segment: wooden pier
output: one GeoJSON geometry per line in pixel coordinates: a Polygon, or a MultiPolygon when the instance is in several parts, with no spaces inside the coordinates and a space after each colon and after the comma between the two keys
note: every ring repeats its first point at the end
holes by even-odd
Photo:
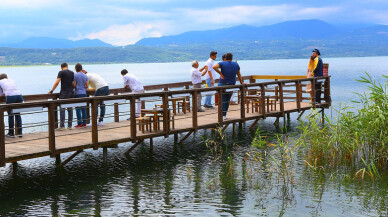
{"type": "MultiPolygon", "coordinates": [[[[145,86],[146,92],[141,94],[133,94],[124,89],[112,89],[109,96],[90,97],[58,100],[58,94],[24,95],[25,102],[16,104],[0,104],[0,166],[4,167],[7,163],[12,163],[23,160],[47,156],[55,157],[60,160],[60,153],[76,152],[60,165],[65,164],[85,149],[97,149],[125,142],[132,142],[133,144],[126,153],[131,152],[142,140],[160,137],[178,136],[178,133],[188,133],[180,139],[185,140],[191,133],[203,129],[222,127],[226,128],[229,124],[242,123],[254,119],[252,127],[256,125],[258,120],[270,117],[285,117],[291,113],[297,112],[302,114],[306,110],[313,108],[321,108],[322,112],[331,105],[330,86],[330,77],[310,78],[303,76],[246,76],[242,79],[250,81],[245,85],[238,85],[195,89],[191,89],[191,82],[185,82],[145,86]],[[19,112],[23,115],[35,115],[39,113],[45,113],[46,119],[35,125],[47,129],[32,133],[24,133],[22,138],[5,138],[6,127],[4,122],[5,116],[9,110],[19,112]],[[59,106],[66,107],[86,106],[89,118],[88,122],[92,123],[92,127],[62,131],[57,131],[59,106]],[[195,99],[199,93],[203,97],[208,94],[221,96],[225,91],[234,93],[235,105],[230,105],[226,121],[222,116],[222,106],[216,106],[212,109],[208,109],[200,113],[196,111],[197,103],[195,99]],[[107,106],[112,106],[114,113],[105,115],[112,118],[114,122],[105,122],[103,126],[97,126],[97,110],[99,101],[104,101],[107,106]],[[314,96],[311,100],[310,95],[303,89],[306,84],[322,82],[322,90],[315,90],[315,85],[312,85],[313,92],[322,91],[322,102],[317,104],[314,96]],[[144,119],[135,117],[135,104],[138,99],[142,103],[144,119]],[[183,99],[183,103],[175,102],[170,106],[171,98],[183,99]],[[275,81],[256,82],[261,79],[270,79],[275,81]],[[119,120],[124,117],[131,117],[130,120],[119,120]],[[128,108],[128,111],[120,111],[120,108],[128,108]]],[[[5,101],[3,96],[0,101],[5,101]]]]}

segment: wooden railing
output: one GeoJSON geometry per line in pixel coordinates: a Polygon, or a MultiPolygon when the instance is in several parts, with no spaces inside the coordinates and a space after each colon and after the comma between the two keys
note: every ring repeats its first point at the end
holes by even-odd
{"type": "MultiPolygon", "coordinates": [[[[41,107],[47,109],[48,117],[48,137],[49,145],[48,149],[51,157],[57,156],[56,141],[57,113],[59,105],[86,103],[90,105],[92,126],[91,130],[92,138],[91,146],[95,149],[105,144],[99,141],[97,123],[97,118],[98,101],[108,101],[124,99],[130,101],[130,137],[127,139],[134,142],[140,139],[144,139],[144,135],[139,137],[137,134],[137,125],[135,115],[135,103],[136,99],[144,100],[145,98],[156,97],[160,98],[164,105],[168,105],[168,97],[175,95],[189,94],[192,99],[196,99],[197,94],[217,92],[220,97],[226,90],[238,90],[240,94],[239,101],[240,118],[226,121],[223,120],[222,111],[222,106],[218,106],[218,123],[212,124],[221,126],[225,123],[234,122],[243,122],[251,119],[264,118],[268,115],[266,109],[266,99],[270,97],[276,100],[279,104],[280,108],[279,112],[270,115],[282,116],[286,113],[295,111],[286,111],[284,105],[286,100],[295,100],[296,106],[296,111],[300,111],[302,101],[311,98],[307,97],[303,97],[302,83],[310,82],[313,84],[318,81],[322,81],[324,85],[323,98],[324,102],[317,104],[313,104],[312,107],[319,107],[326,108],[331,105],[330,86],[330,77],[308,78],[274,81],[255,83],[255,79],[281,79],[290,77],[279,77],[245,76],[243,80],[249,80],[250,84],[241,85],[219,86],[205,88],[189,89],[191,82],[185,82],[166,84],[145,86],[147,92],[139,94],[128,93],[127,89],[112,89],[110,93],[115,95],[93,97],[62,99],[57,99],[58,94],[47,94],[24,96],[27,101],[23,103],[7,104],[0,104],[0,166],[4,166],[6,162],[4,113],[8,110],[41,107]],[[260,98],[261,113],[253,117],[247,118],[245,108],[246,103],[245,96],[250,90],[255,88],[259,88],[260,98]],[[186,88],[179,90],[171,90],[171,88],[186,88]],[[275,95],[266,96],[266,93],[275,93],[275,95]],[[159,91],[151,92],[151,90],[160,90],[164,88],[164,91],[159,91]],[[295,96],[285,96],[288,94],[295,94],[295,96]],[[294,88],[285,90],[285,88],[294,88]]],[[[202,126],[198,124],[198,114],[196,110],[192,108],[192,123],[190,128],[177,130],[169,129],[169,112],[167,106],[163,106],[163,127],[161,132],[156,132],[146,136],[150,137],[159,136],[167,136],[173,133],[199,129],[210,126],[202,126]]],[[[114,112],[114,121],[118,122],[119,113],[120,113],[117,103],[115,103],[114,112]]],[[[192,100],[192,107],[196,108],[196,100],[192,100]]],[[[314,96],[312,101],[315,101],[314,96]]],[[[312,85],[314,91],[314,85],[312,85]]]]}

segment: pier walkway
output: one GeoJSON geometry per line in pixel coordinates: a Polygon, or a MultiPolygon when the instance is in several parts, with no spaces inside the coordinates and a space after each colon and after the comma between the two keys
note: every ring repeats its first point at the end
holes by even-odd
{"type": "Polygon", "coordinates": [[[0,104],[0,166],[18,161],[46,156],[56,157],[60,161],[60,154],[68,152],[75,152],[65,163],[86,149],[96,149],[126,142],[133,142],[132,146],[128,148],[128,152],[132,151],[140,142],[150,138],[152,150],[152,139],[156,137],[168,137],[173,134],[178,139],[178,133],[187,133],[181,140],[185,140],[191,133],[203,129],[222,127],[226,128],[230,124],[240,123],[253,120],[252,127],[256,125],[258,120],[270,117],[285,117],[291,113],[297,112],[301,114],[306,110],[313,108],[321,108],[322,112],[331,105],[330,86],[330,77],[310,78],[303,76],[246,76],[242,79],[250,81],[245,85],[228,86],[194,89],[190,88],[191,82],[185,82],[145,86],[146,92],[141,94],[133,94],[124,89],[113,89],[110,96],[58,100],[58,94],[48,94],[24,96],[26,102],[17,104],[0,104]],[[77,106],[84,106],[88,108],[88,122],[92,123],[92,127],[61,131],[57,131],[59,106],[73,108],[77,106]],[[234,104],[230,105],[226,121],[222,117],[222,106],[216,106],[212,109],[207,109],[203,112],[196,112],[197,104],[196,100],[198,94],[205,95],[215,95],[220,96],[226,92],[234,92],[233,98],[234,104]],[[27,123],[23,125],[24,134],[22,138],[6,138],[5,133],[8,127],[4,123],[8,109],[23,114],[23,119],[28,116],[39,116],[39,122],[27,123]],[[322,90],[316,90],[313,84],[313,92],[321,91],[322,103],[316,103],[315,97],[310,98],[310,94],[305,91],[306,84],[322,82],[322,90]],[[106,121],[103,126],[97,126],[97,110],[99,101],[104,101],[107,107],[107,111],[114,111],[106,114],[106,121]],[[135,106],[137,100],[141,101],[143,109],[142,114],[143,118],[135,118],[135,106]],[[257,82],[260,78],[273,81],[257,82]],[[130,116],[130,120],[125,120],[130,116]]]}

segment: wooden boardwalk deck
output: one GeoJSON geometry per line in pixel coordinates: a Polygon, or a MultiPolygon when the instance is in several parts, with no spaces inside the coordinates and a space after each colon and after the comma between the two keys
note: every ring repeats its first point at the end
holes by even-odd
{"type": "MultiPolygon", "coordinates": [[[[41,132],[37,133],[24,134],[22,138],[5,138],[6,158],[6,162],[12,162],[16,160],[28,159],[32,157],[51,155],[48,149],[48,132],[41,132]]],[[[62,153],[89,148],[93,148],[91,127],[85,127],[85,128],[62,131],[57,131],[56,136],[56,149],[57,153],[62,153]]],[[[99,142],[106,145],[132,141],[131,136],[130,121],[124,120],[126,121],[107,123],[103,126],[99,127],[99,142]]],[[[187,112],[186,114],[180,113],[175,116],[175,129],[170,132],[178,131],[182,132],[190,130],[192,127],[192,116],[191,112],[187,112]]],[[[206,109],[204,113],[199,113],[198,118],[198,125],[201,126],[218,125],[217,107],[214,109],[206,109]]],[[[227,119],[224,123],[228,123],[240,120],[240,107],[236,105],[229,107],[230,111],[227,115],[227,119]]],[[[137,133],[139,138],[145,137],[144,138],[159,134],[163,134],[163,127],[162,125],[160,131],[154,132],[149,132],[141,133],[141,131],[137,133]]],[[[297,110],[295,102],[287,102],[285,105],[285,111],[292,111],[297,110]]],[[[254,119],[262,117],[259,113],[255,112],[246,113],[246,119],[254,119]]],[[[266,115],[268,116],[277,116],[281,112],[279,106],[278,106],[277,110],[272,111],[266,115]]],[[[311,104],[303,101],[301,110],[309,109],[311,108],[311,104]]]]}
{"type": "MultiPolygon", "coordinates": [[[[8,163],[45,156],[58,157],[62,153],[80,151],[87,149],[103,147],[126,142],[136,142],[151,138],[171,135],[186,132],[190,133],[199,129],[221,127],[227,124],[261,119],[268,117],[282,117],[286,114],[308,110],[314,107],[327,108],[331,105],[330,88],[330,77],[321,78],[324,82],[324,102],[312,105],[309,97],[303,97],[302,84],[310,82],[316,82],[316,78],[297,79],[281,81],[255,83],[254,76],[246,78],[252,83],[247,85],[242,85],[193,89],[188,89],[188,82],[161,85],[145,88],[149,89],[157,89],[163,87],[165,91],[159,92],[151,92],[140,94],[126,94],[118,95],[118,90],[112,91],[115,95],[100,97],[91,97],[61,100],[46,100],[54,97],[50,95],[40,95],[30,100],[26,103],[0,105],[0,167],[8,163]],[[124,100],[129,101],[130,113],[134,117],[136,98],[145,101],[159,97],[163,104],[168,104],[168,99],[174,96],[189,95],[191,99],[195,99],[198,93],[214,91],[221,95],[224,90],[237,90],[241,96],[239,96],[240,104],[230,106],[226,121],[222,121],[221,108],[206,109],[204,113],[192,111],[185,114],[179,113],[174,116],[174,128],[169,124],[168,117],[169,110],[164,109],[162,114],[163,120],[160,124],[160,129],[156,131],[149,131],[141,132],[134,118],[130,120],[119,121],[119,105],[114,101],[114,122],[106,123],[102,126],[97,127],[97,104],[99,100],[110,101],[124,100]],[[38,106],[47,108],[48,118],[47,126],[49,131],[24,134],[22,138],[5,138],[4,114],[6,110],[32,108],[38,106]],[[90,105],[91,114],[90,119],[94,127],[90,127],[61,131],[55,130],[57,122],[56,118],[58,105],[84,103],[90,105]],[[263,113],[247,111],[245,107],[245,94],[250,92],[252,88],[260,94],[258,95],[263,113]],[[267,99],[273,99],[277,105],[275,110],[267,110],[267,99]],[[166,91],[169,86],[175,87],[184,86],[185,90],[166,91]],[[42,101],[44,97],[48,98],[42,101]]],[[[196,107],[196,102],[191,100],[191,107],[196,107]]]]}

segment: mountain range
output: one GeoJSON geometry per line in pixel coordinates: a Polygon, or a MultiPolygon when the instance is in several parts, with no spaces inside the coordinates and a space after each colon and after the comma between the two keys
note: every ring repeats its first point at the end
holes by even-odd
{"type": "Polygon", "coordinates": [[[348,28],[341,27],[318,20],[300,20],[298,21],[290,21],[261,27],[242,25],[222,29],[186,32],[176,35],[141,39],[134,45],[116,47],[96,39],[94,40],[87,39],[76,41],[43,37],[30,38],[18,43],[10,45],[0,45],[0,65],[51,64],[57,64],[62,62],[77,63],[75,62],[92,63],[152,62],[175,62],[190,61],[194,59],[203,60],[207,59],[211,50],[216,50],[219,54],[228,52],[232,52],[237,59],[242,60],[293,58],[306,58],[310,55],[313,48],[319,48],[324,57],[388,56],[388,25],[360,25],[358,29],[353,26],[348,28]]]}
{"type": "Polygon", "coordinates": [[[19,48],[31,48],[42,49],[63,48],[69,48],[92,47],[114,47],[110,44],[109,44],[97,39],[86,39],[73,41],[73,40],[44,37],[32,37],[24,40],[18,43],[10,44],[6,44],[0,45],[0,47],[19,48]]]}

